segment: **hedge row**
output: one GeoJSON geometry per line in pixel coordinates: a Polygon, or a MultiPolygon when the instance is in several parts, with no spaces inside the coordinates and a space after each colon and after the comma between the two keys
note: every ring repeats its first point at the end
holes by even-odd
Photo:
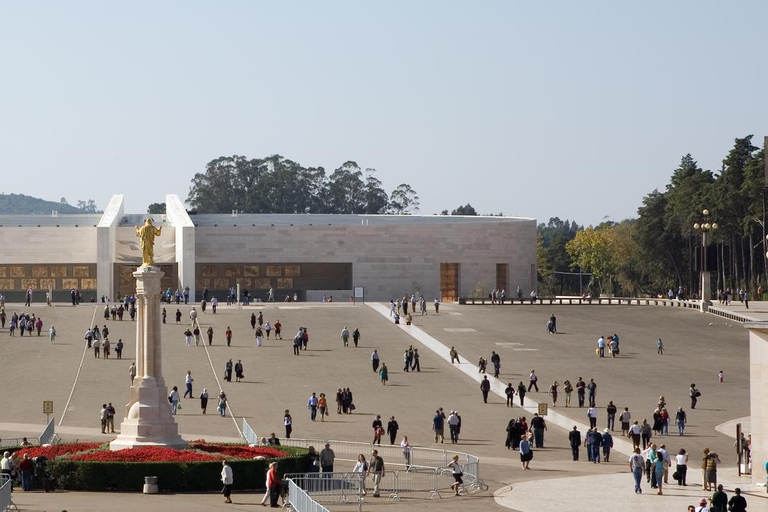
{"type": "MultiPolygon", "coordinates": [[[[58,488],[83,491],[115,491],[142,492],[145,476],[157,476],[160,491],[181,492],[197,492],[218,491],[222,488],[221,475],[222,465],[220,461],[187,463],[167,462],[112,462],[70,461],[65,456],[47,462],[47,475],[54,480],[58,488]]],[[[235,460],[228,462],[233,469],[234,481],[233,490],[256,490],[265,488],[266,473],[270,459],[254,459],[252,460],[235,460]]],[[[279,474],[308,472],[311,465],[304,449],[291,447],[280,447],[288,453],[288,457],[276,459],[279,463],[279,474]]]]}

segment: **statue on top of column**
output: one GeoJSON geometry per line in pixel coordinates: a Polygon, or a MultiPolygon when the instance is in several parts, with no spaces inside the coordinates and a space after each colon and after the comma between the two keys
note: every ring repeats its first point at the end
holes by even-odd
{"type": "Polygon", "coordinates": [[[154,238],[161,235],[161,228],[156,227],[152,224],[152,220],[148,218],[142,227],[136,227],[136,236],[140,238],[141,241],[140,246],[142,253],[142,266],[145,267],[154,265],[154,238]]]}

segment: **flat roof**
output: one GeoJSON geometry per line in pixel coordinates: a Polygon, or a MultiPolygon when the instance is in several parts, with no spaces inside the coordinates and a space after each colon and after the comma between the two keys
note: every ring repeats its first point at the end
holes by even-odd
{"type": "Polygon", "coordinates": [[[57,216],[45,215],[0,215],[0,227],[96,227],[101,219],[102,214],[62,214],[57,216]]]}
{"type": "Polygon", "coordinates": [[[136,226],[140,226],[144,224],[145,219],[151,218],[154,225],[158,227],[164,227],[169,225],[165,214],[126,214],[120,220],[117,227],[136,226]]]}
{"type": "Polygon", "coordinates": [[[235,215],[225,214],[191,214],[190,218],[195,226],[209,227],[214,226],[245,226],[249,225],[264,226],[291,226],[325,225],[336,226],[377,225],[432,224],[523,222],[536,221],[531,218],[499,216],[463,216],[441,215],[382,215],[328,214],[239,214],[235,215]]]}

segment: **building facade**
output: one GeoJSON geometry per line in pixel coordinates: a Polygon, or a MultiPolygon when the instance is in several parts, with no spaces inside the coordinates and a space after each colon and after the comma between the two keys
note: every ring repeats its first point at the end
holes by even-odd
{"type": "Polygon", "coordinates": [[[365,300],[385,301],[406,295],[423,295],[428,299],[455,300],[459,297],[486,295],[494,289],[505,289],[510,297],[519,287],[526,296],[536,285],[536,220],[513,217],[356,215],[215,214],[188,215],[178,195],[166,196],[166,215],[125,214],[123,195],[113,195],[103,215],[31,216],[0,216],[0,290],[11,300],[20,299],[29,287],[35,292],[53,291],[54,300],[66,300],[71,289],[79,289],[87,300],[122,296],[134,293],[135,281],[131,274],[142,261],[135,229],[149,216],[162,232],[155,242],[155,262],[165,273],[163,289],[190,289],[190,295],[198,301],[204,290],[222,300],[231,287],[264,301],[271,287],[278,301],[295,294],[302,300],[317,300],[323,295],[333,295],[335,300],[348,300],[356,287],[362,287],[365,300]]]}

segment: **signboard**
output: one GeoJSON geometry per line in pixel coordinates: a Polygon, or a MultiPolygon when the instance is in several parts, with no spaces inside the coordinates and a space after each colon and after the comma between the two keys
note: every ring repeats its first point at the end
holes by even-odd
{"type": "Polygon", "coordinates": [[[354,287],[354,296],[356,299],[360,299],[364,298],[364,287],[359,286],[355,286],[357,287],[354,287]]]}
{"type": "Polygon", "coordinates": [[[547,414],[548,408],[548,404],[544,403],[539,403],[538,406],[538,412],[539,416],[546,416],[547,414]]]}
{"type": "Polygon", "coordinates": [[[43,401],[43,413],[46,414],[53,414],[53,401],[43,401]]]}

